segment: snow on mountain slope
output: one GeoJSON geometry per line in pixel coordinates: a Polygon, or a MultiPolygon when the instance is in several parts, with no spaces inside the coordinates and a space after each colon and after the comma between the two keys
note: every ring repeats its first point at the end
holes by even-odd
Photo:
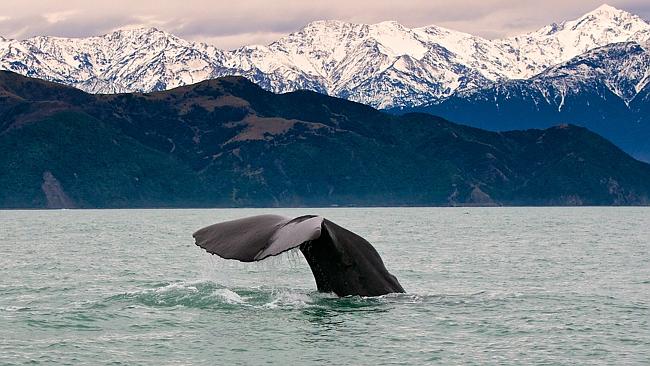
{"type": "Polygon", "coordinates": [[[640,90],[644,88],[647,83],[650,72],[650,52],[645,48],[634,42],[607,45],[590,51],[573,58],[569,61],[551,68],[531,79],[532,82],[550,84],[564,96],[568,93],[579,94],[585,86],[592,86],[600,84],[628,104],[635,98],[640,90]]]}
{"type": "Polygon", "coordinates": [[[497,41],[494,43],[501,48],[512,49],[519,60],[519,73],[506,75],[510,78],[528,78],[559,62],[566,61],[591,49],[613,43],[632,41],[640,42],[650,36],[650,25],[638,16],[615,8],[608,5],[603,5],[575,20],[563,22],[559,24],[552,24],[534,32],[497,41]]]}
{"type": "Polygon", "coordinates": [[[36,37],[21,41],[11,40],[0,49],[0,57],[4,69],[35,77],[68,84],[95,93],[106,93],[161,90],[181,85],[198,82],[214,76],[213,72],[223,59],[223,52],[210,46],[188,42],[162,31],[152,28],[144,29],[121,30],[103,36],[77,39],[50,37],[36,37]]]}
{"type": "Polygon", "coordinates": [[[382,108],[390,107],[396,103],[412,103],[448,95],[459,86],[479,86],[484,82],[483,77],[477,72],[463,65],[454,55],[444,48],[432,43],[419,32],[407,28],[395,22],[384,22],[372,25],[348,23],[337,21],[318,21],[267,46],[247,46],[231,52],[224,66],[245,76],[275,92],[283,92],[300,88],[309,89],[370,104],[382,108]]]}
{"type": "Polygon", "coordinates": [[[529,79],[515,79],[496,82],[487,87],[463,90],[428,105],[404,109],[399,113],[422,112],[434,114],[454,121],[485,129],[500,131],[516,129],[542,128],[562,123],[570,123],[585,127],[602,135],[633,156],[646,161],[650,160],[650,47],[632,41],[611,44],[585,52],[564,63],[552,67],[529,79]]]}
{"type": "Polygon", "coordinates": [[[491,40],[435,26],[411,29],[395,22],[384,22],[370,25],[349,23],[332,20],[312,22],[302,29],[266,46],[247,46],[231,51],[223,51],[208,45],[186,41],[157,29],[141,29],[121,30],[102,36],[78,39],[36,37],[22,41],[0,39],[0,68],[31,76],[67,84],[95,93],[162,90],[224,75],[244,75],[268,90],[279,92],[307,89],[346,98],[381,108],[419,105],[446,97],[458,90],[483,87],[496,80],[529,78],[558,63],[595,48],[615,42],[633,41],[642,42],[650,38],[650,24],[637,16],[605,5],[577,19],[547,26],[535,32],[500,40],[491,40]]]}
{"type": "MultiPolygon", "coordinates": [[[[592,95],[607,99],[611,94],[615,95],[627,105],[633,101],[641,90],[650,82],[650,48],[644,47],[634,42],[624,42],[611,44],[591,50],[577,56],[566,62],[556,65],[531,78],[498,82],[484,88],[477,88],[458,91],[453,95],[453,99],[462,99],[467,101],[480,100],[492,100],[497,104],[501,101],[512,99],[521,99],[522,101],[538,105],[547,104],[561,112],[564,105],[564,100],[569,96],[592,95]]],[[[433,104],[447,103],[444,99],[433,104]]]]}

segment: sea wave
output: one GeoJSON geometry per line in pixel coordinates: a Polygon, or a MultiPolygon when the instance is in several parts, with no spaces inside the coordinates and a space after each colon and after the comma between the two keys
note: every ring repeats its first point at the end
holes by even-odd
{"type": "Polygon", "coordinates": [[[446,301],[450,300],[443,295],[409,293],[405,294],[391,294],[374,297],[351,296],[339,297],[334,294],[322,293],[313,290],[299,289],[283,287],[265,287],[231,288],[209,280],[164,283],[111,296],[106,301],[111,302],[125,302],[132,306],[144,306],[160,308],[167,308],[180,307],[206,309],[227,309],[247,307],[254,309],[282,309],[323,308],[340,312],[374,310],[378,310],[386,305],[397,304],[407,304],[446,301]]]}
{"type": "Polygon", "coordinates": [[[321,306],[316,303],[323,295],[286,288],[230,288],[211,281],[199,281],[195,282],[176,282],[163,284],[150,288],[145,288],[110,296],[106,301],[113,302],[124,302],[136,305],[154,307],[179,307],[209,309],[222,309],[248,307],[260,309],[299,308],[311,306],[321,306]]]}

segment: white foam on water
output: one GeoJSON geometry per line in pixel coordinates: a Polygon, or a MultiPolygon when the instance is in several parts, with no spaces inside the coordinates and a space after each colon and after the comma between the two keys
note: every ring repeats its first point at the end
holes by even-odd
{"type": "Polygon", "coordinates": [[[302,308],[310,306],[313,306],[312,299],[309,295],[302,293],[293,292],[288,290],[276,290],[272,292],[273,300],[261,306],[262,308],[273,309],[283,307],[302,308]]]}
{"type": "Polygon", "coordinates": [[[140,295],[152,293],[159,294],[163,294],[169,292],[180,290],[181,291],[188,290],[192,292],[198,292],[198,288],[193,285],[189,285],[184,282],[176,282],[165,285],[161,287],[150,288],[140,289],[129,291],[122,293],[125,295],[140,295]]]}
{"type": "Polygon", "coordinates": [[[197,292],[199,291],[195,284],[188,284],[183,282],[179,282],[177,283],[172,283],[165,286],[153,289],[154,293],[164,293],[169,292],[178,291],[185,292],[183,291],[197,292]]]}
{"type": "Polygon", "coordinates": [[[214,291],[214,294],[221,299],[227,303],[232,304],[245,304],[246,300],[247,299],[240,296],[240,295],[233,291],[227,288],[222,288],[214,291]]]}
{"type": "Polygon", "coordinates": [[[21,311],[30,309],[28,308],[30,307],[12,306],[8,306],[6,307],[0,308],[0,311],[13,312],[21,311]]]}

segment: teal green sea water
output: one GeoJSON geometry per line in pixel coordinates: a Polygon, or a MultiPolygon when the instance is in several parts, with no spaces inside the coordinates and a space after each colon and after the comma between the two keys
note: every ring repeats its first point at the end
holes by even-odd
{"type": "Polygon", "coordinates": [[[650,208],[339,208],[335,209],[297,209],[0,211],[0,364],[113,365],[306,365],[321,364],[370,365],[481,364],[650,365],[650,208]],[[262,213],[278,213],[293,216],[310,213],[320,214],[368,239],[376,247],[390,271],[397,276],[408,293],[374,298],[340,298],[316,292],[313,277],[299,251],[258,263],[241,263],[219,259],[194,246],[191,233],[211,223],[262,213]]]}

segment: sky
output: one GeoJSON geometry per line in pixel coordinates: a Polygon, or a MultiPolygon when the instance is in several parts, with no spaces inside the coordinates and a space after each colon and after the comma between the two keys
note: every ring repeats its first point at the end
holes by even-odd
{"type": "MultiPolygon", "coordinates": [[[[0,5],[0,36],[19,40],[40,35],[68,37],[84,37],[104,34],[120,28],[155,27],[189,40],[209,43],[224,49],[231,49],[250,44],[267,44],[304,26],[313,20],[332,19],[361,23],[375,23],[391,19],[409,27],[418,27],[433,24],[489,38],[500,38],[538,29],[547,24],[576,18],[602,4],[603,0],[403,0],[329,0],[325,1],[263,0],[180,0],[112,0],[108,1],[72,0],[1,0],[0,5]]],[[[634,13],[650,21],[650,0],[608,0],[607,4],[634,13]]]]}

